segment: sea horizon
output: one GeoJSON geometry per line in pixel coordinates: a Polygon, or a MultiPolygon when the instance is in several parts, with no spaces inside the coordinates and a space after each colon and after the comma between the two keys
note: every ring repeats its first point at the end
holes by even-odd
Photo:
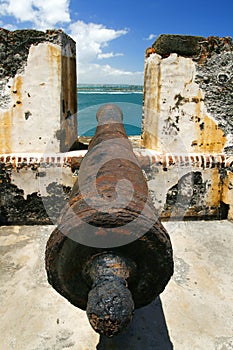
{"type": "Polygon", "coordinates": [[[143,84],[133,84],[119,83],[121,84],[113,83],[77,83],[77,86],[142,86],[143,88],[143,84]]]}
{"type": "Polygon", "coordinates": [[[113,103],[119,106],[123,113],[123,122],[128,136],[140,135],[141,133],[142,112],[143,90],[143,85],[127,84],[95,84],[81,83],[77,85],[78,103],[78,136],[92,136],[94,135],[97,123],[95,116],[97,111],[102,104],[113,103]]]}

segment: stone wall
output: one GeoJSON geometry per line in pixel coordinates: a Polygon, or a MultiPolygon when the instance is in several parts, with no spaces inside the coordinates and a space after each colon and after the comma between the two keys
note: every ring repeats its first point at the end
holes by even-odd
{"type": "Polygon", "coordinates": [[[56,216],[60,209],[58,200],[61,196],[60,190],[66,196],[72,185],[72,174],[69,168],[63,167],[62,174],[55,171],[53,166],[46,161],[46,154],[55,154],[68,151],[77,138],[77,98],[76,67],[76,43],[62,31],[55,30],[43,32],[34,30],[22,30],[10,31],[0,28],[0,35],[0,79],[0,154],[5,156],[0,163],[0,223],[4,224],[25,223],[33,224],[46,223],[53,223],[46,211],[46,202],[51,210],[51,217],[56,216]],[[35,153],[39,158],[44,157],[44,163],[39,166],[38,161],[32,163],[30,159],[35,159],[35,153]]]}
{"type": "Polygon", "coordinates": [[[77,110],[76,83],[76,55],[75,42],[61,31],[51,31],[43,32],[32,30],[19,30],[11,32],[1,28],[0,32],[1,44],[0,50],[1,62],[0,72],[1,76],[0,89],[1,104],[0,109],[0,121],[1,125],[0,138],[0,154],[40,152],[53,152],[68,151],[70,147],[77,137],[77,120],[76,116],[77,110]]]}
{"type": "MultiPolygon", "coordinates": [[[[144,147],[161,153],[185,157],[198,156],[210,157],[220,154],[231,156],[233,152],[233,74],[233,43],[230,37],[221,38],[217,37],[206,38],[202,37],[175,35],[160,35],[151,48],[147,48],[145,62],[143,124],[143,132],[142,137],[144,147]]],[[[203,217],[209,218],[226,211],[229,206],[229,216],[233,219],[232,169],[215,168],[206,170],[204,164],[202,169],[197,170],[189,166],[184,169],[170,167],[154,176],[152,180],[160,182],[159,177],[168,179],[166,188],[162,201],[163,213],[165,217],[169,216],[198,218],[203,217]]],[[[158,200],[157,189],[152,184],[151,189],[156,202],[158,200]]]]}
{"type": "MultiPolygon", "coordinates": [[[[191,219],[221,219],[232,218],[233,199],[231,194],[232,186],[233,156],[221,155],[209,156],[205,155],[180,156],[163,154],[141,147],[138,138],[130,137],[135,154],[148,182],[149,191],[155,206],[159,211],[162,220],[191,219]],[[216,180],[212,181],[215,176],[216,180]]],[[[55,223],[61,211],[66,204],[72,187],[77,178],[80,164],[87,150],[79,150],[53,155],[34,154],[26,157],[6,156],[0,157],[0,177],[1,189],[0,224],[18,224],[55,223]]]]}

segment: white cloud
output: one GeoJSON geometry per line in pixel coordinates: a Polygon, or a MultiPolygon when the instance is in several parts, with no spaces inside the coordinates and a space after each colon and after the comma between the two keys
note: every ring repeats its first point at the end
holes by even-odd
{"type": "Polygon", "coordinates": [[[147,40],[149,41],[154,39],[158,36],[155,34],[151,34],[146,38],[144,39],[147,40]]]}
{"type": "Polygon", "coordinates": [[[123,35],[127,34],[127,29],[118,30],[110,29],[101,24],[90,23],[86,23],[82,21],[78,21],[71,24],[69,28],[70,30],[70,34],[77,44],[78,54],[78,60],[81,62],[91,62],[99,57],[103,54],[102,49],[107,46],[108,46],[109,42],[123,35]]]}
{"type": "Polygon", "coordinates": [[[20,22],[28,21],[32,22],[37,29],[47,29],[52,28],[58,23],[68,23],[71,21],[69,11],[69,0],[51,0],[47,1],[43,0],[22,0],[18,1],[12,0],[6,0],[2,2],[0,9],[3,15],[9,15],[13,16],[20,22]]]}
{"type": "Polygon", "coordinates": [[[108,84],[130,84],[141,85],[143,82],[143,72],[138,71],[136,72],[127,71],[122,69],[117,69],[109,65],[103,65],[92,63],[86,65],[83,63],[79,63],[77,68],[78,70],[78,83],[85,83],[89,84],[93,83],[108,84]]]}
{"type": "Polygon", "coordinates": [[[108,53],[101,53],[97,55],[97,58],[100,59],[106,59],[115,57],[124,56],[124,54],[122,53],[116,53],[110,52],[108,53]]]}
{"type": "Polygon", "coordinates": [[[35,16],[34,12],[32,8],[32,1],[30,0],[25,0],[17,1],[17,2],[13,0],[7,0],[2,5],[5,11],[5,13],[3,14],[9,15],[13,15],[17,20],[22,21],[33,21],[33,20],[35,16]]]}

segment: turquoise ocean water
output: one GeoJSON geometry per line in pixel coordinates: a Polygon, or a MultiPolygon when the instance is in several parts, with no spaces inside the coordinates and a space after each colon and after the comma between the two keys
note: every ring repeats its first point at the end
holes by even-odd
{"type": "Polygon", "coordinates": [[[94,134],[97,123],[96,118],[96,112],[101,105],[109,103],[113,103],[117,105],[122,109],[124,120],[123,119],[127,135],[140,135],[141,133],[142,110],[143,94],[143,87],[136,85],[82,85],[78,85],[78,136],[93,136],[94,134]]]}

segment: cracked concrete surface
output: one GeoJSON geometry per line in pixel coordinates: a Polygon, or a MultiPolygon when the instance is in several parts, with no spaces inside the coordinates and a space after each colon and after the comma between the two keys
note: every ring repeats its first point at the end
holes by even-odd
{"type": "Polygon", "coordinates": [[[64,349],[87,350],[103,349],[152,350],[168,350],[173,348],[177,350],[228,350],[233,349],[233,261],[232,253],[233,241],[233,223],[226,221],[198,221],[194,222],[168,222],[164,223],[170,235],[174,251],[175,273],[165,290],[161,298],[144,308],[136,310],[132,324],[124,333],[110,340],[99,336],[93,331],[88,322],[85,312],[76,308],[62,297],[48,284],[44,267],[44,256],[46,241],[55,226],[16,226],[0,227],[0,311],[1,315],[0,330],[0,349],[9,350],[60,350],[64,349]]]}

